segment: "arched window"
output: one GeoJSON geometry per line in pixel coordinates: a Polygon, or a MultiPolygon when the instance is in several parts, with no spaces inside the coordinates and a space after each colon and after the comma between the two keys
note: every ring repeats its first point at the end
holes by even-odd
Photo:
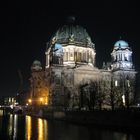
{"type": "Polygon", "coordinates": [[[86,54],[87,53],[83,52],[83,62],[86,62],[86,54]]]}
{"type": "Polygon", "coordinates": [[[123,60],[122,59],[122,54],[119,54],[119,61],[123,60]]]}
{"type": "Polygon", "coordinates": [[[87,60],[85,61],[89,62],[89,51],[87,51],[87,60]]]}
{"type": "Polygon", "coordinates": [[[70,52],[70,60],[72,60],[73,62],[74,58],[73,52],[70,52]]]}
{"type": "Polygon", "coordinates": [[[81,54],[79,51],[78,54],[78,55],[77,59],[80,63],[82,55],[81,54]]]}
{"type": "Polygon", "coordinates": [[[68,52],[64,52],[64,61],[68,61],[68,52]]]}
{"type": "Polygon", "coordinates": [[[131,63],[132,61],[132,56],[130,55],[129,54],[128,58],[131,63]]]}

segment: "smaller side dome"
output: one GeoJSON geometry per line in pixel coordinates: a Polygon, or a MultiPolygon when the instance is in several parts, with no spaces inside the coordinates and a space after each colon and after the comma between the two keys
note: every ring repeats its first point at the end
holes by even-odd
{"type": "Polygon", "coordinates": [[[33,70],[37,70],[35,71],[42,70],[41,62],[37,60],[35,60],[32,65],[31,68],[33,70]]]}
{"type": "Polygon", "coordinates": [[[117,41],[114,45],[114,49],[122,48],[121,49],[129,48],[129,44],[125,41],[124,40],[121,40],[117,41]]]}
{"type": "Polygon", "coordinates": [[[41,62],[37,60],[36,59],[33,63],[34,66],[41,66],[41,62]]]}

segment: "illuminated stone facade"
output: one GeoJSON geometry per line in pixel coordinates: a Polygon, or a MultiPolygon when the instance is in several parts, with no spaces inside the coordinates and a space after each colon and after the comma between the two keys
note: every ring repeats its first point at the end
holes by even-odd
{"type": "Polygon", "coordinates": [[[128,107],[134,103],[135,83],[135,78],[136,72],[133,66],[132,59],[132,51],[127,42],[120,40],[115,43],[114,48],[111,54],[112,58],[112,62],[109,66],[104,65],[103,69],[98,69],[95,65],[95,57],[96,55],[95,46],[87,32],[83,27],[76,25],[65,25],[59,29],[56,33],[47,44],[46,53],[45,51],[46,57],[45,76],[45,80],[48,91],[49,102],[49,106],[54,108],[69,109],[83,109],[92,110],[96,108],[100,109],[103,108],[109,108],[128,107]]]}
{"type": "Polygon", "coordinates": [[[28,100],[28,104],[41,105],[47,105],[48,103],[48,95],[49,93],[45,78],[45,73],[43,69],[42,68],[40,61],[36,60],[35,60],[32,65],[31,68],[31,76],[30,80],[31,86],[30,94],[31,96],[28,100]]]}
{"type": "Polygon", "coordinates": [[[127,106],[128,106],[134,103],[135,90],[135,86],[136,82],[135,83],[136,77],[136,72],[134,68],[134,66],[132,60],[132,50],[130,46],[129,48],[129,44],[126,41],[120,40],[114,44],[114,48],[111,54],[112,58],[112,70],[114,85],[114,93],[117,99],[118,99],[118,103],[122,98],[123,100],[123,104],[127,106]]]}

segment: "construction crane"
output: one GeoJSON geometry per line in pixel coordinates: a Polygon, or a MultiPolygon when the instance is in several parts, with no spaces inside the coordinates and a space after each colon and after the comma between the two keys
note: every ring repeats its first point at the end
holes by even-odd
{"type": "Polygon", "coordinates": [[[20,70],[18,70],[19,81],[19,85],[16,97],[17,103],[20,104],[21,103],[21,99],[19,98],[21,98],[21,94],[23,91],[23,77],[20,70]]]}

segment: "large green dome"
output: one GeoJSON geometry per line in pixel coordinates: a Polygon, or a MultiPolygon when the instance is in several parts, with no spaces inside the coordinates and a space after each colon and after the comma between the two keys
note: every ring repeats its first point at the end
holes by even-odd
{"type": "Polygon", "coordinates": [[[82,46],[87,46],[88,44],[92,44],[91,39],[85,28],[82,27],[78,25],[65,25],[63,26],[57,30],[57,31],[54,36],[53,35],[52,41],[55,41],[55,43],[64,44],[76,44],[82,46]]]}

